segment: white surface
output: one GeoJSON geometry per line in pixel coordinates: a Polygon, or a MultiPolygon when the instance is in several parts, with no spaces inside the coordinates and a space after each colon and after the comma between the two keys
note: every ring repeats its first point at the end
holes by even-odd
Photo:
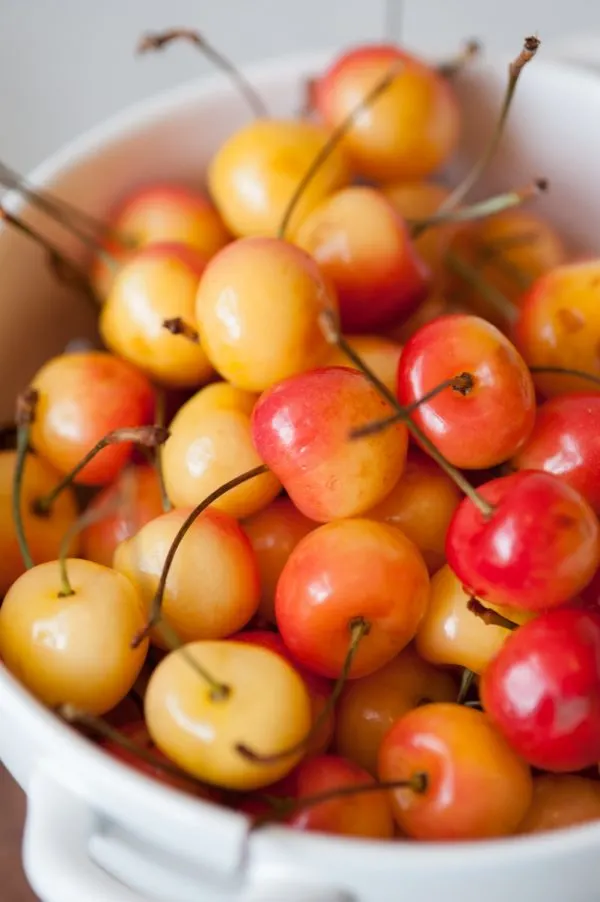
{"type": "MultiPolygon", "coordinates": [[[[239,63],[295,52],[378,38],[384,33],[386,0],[0,0],[0,158],[24,172],[56,149],[107,116],[132,103],[209,70],[190,47],[173,47],[161,54],[138,59],[132,51],[142,31],[180,25],[198,28],[239,63]]],[[[393,10],[404,10],[395,16],[409,45],[433,53],[451,53],[465,37],[480,36],[490,51],[516,52],[525,33],[537,32],[544,41],[544,53],[570,32],[588,34],[591,28],[600,31],[600,6],[590,0],[450,0],[389,0],[393,10]]]]}
{"type": "MultiPolygon", "coordinates": [[[[194,800],[136,774],[67,729],[0,668],[0,757],[29,794],[25,861],[28,874],[43,902],[149,902],[190,902],[190,879],[197,884],[196,902],[389,902],[396,897],[408,902],[597,902],[600,871],[600,824],[534,837],[460,845],[360,842],[269,828],[247,837],[246,819],[234,812],[194,800]],[[136,889],[128,892],[97,871],[89,849],[101,863],[136,889]]],[[[155,174],[196,176],[223,137],[239,123],[246,110],[228,88],[214,84],[193,86],[125,115],[67,150],[36,173],[37,179],[99,215],[126,184],[155,174]]],[[[600,145],[600,81],[595,77],[539,62],[523,79],[511,117],[509,138],[489,174],[487,186],[522,182],[534,172],[548,175],[554,188],[544,203],[550,215],[575,241],[600,234],[600,184],[596,177],[600,145]]],[[[53,284],[37,250],[12,232],[0,231],[0,333],[8,349],[15,347],[19,355],[0,354],[0,385],[11,396],[11,379],[26,384],[25,371],[42,361],[26,358],[23,331],[34,320],[48,345],[37,350],[38,356],[62,341],[59,311],[70,311],[66,322],[72,330],[80,305],[53,284]]],[[[488,132],[505,80],[505,65],[470,69],[458,85],[471,127],[465,133],[468,155],[475,153],[488,132]]],[[[301,78],[319,62],[312,59],[271,64],[253,75],[275,112],[295,110],[301,78]]]]}

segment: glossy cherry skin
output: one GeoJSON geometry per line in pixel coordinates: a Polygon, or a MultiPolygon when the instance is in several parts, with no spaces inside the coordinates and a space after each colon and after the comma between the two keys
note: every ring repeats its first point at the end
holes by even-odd
{"type": "Polygon", "coordinates": [[[538,768],[554,772],[578,771],[600,761],[600,614],[576,609],[547,611],[514,632],[485,671],[480,684],[480,693],[485,710],[519,755],[538,768]]]}
{"type": "Polygon", "coordinates": [[[516,469],[537,469],[552,473],[581,493],[596,512],[600,515],[600,431],[598,427],[600,420],[600,394],[590,393],[578,393],[558,396],[549,400],[538,408],[534,429],[528,440],[511,462],[516,469]]]}
{"type": "Polygon", "coordinates": [[[531,834],[566,828],[593,821],[600,820],[600,782],[577,775],[556,774],[542,774],[534,779],[532,803],[517,831],[520,834],[531,834]]]}
{"type": "Polygon", "coordinates": [[[455,466],[467,469],[482,469],[497,465],[515,454],[529,436],[535,420],[535,393],[532,378],[522,358],[508,339],[496,328],[480,318],[463,314],[456,314],[439,318],[422,327],[406,344],[400,359],[398,374],[398,398],[405,405],[413,404],[442,382],[462,373],[469,373],[474,379],[474,386],[465,394],[450,388],[418,407],[413,417],[447,460],[455,466]]]}
{"type": "Polygon", "coordinates": [[[429,292],[430,271],[416,252],[403,219],[380,191],[370,187],[350,186],[329,197],[302,222],[295,240],[297,244],[313,256],[322,270],[332,281],[337,291],[342,329],[346,332],[380,331],[397,322],[413,311],[429,292]]]}
{"type": "Polygon", "coordinates": [[[374,419],[379,419],[389,414],[390,408],[361,373],[344,366],[316,369],[281,382],[262,395],[252,412],[252,436],[257,452],[281,482],[297,508],[308,518],[318,522],[360,515],[380,501],[391,491],[404,469],[408,441],[405,425],[398,423],[388,430],[357,441],[349,441],[351,431],[374,419]]]}
{"type": "Polygon", "coordinates": [[[379,753],[379,777],[383,780],[412,779],[417,773],[426,775],[427,784],[424,792],[420,793],[407,789],[394,790],[392,794],[395,816],[401,828],[411,837],[423,840],[464,840],[489,838],[511,834],[517,827],[530,805],[532,794],[532,780],[529,768],[517,755],[483,712],[455,704],[438,703],[417,707],[395,722],[384,738],[379,753]]]}
{"type": "MultiPolygon", "coordinates": [[[[596,259],[559,266],[537,279],[526,295],[522,299],[519,318],[514,329],[514,341],[530,367],[550,366],[577,369],[600,378],[600,359],[598,352],[600,341],[600,319],[598,315],[600,296],[600,260],[596,259]]],[[[550,397],[563,393],[600,391],[600,387],[578,377],[559,374],[534,374],[535,383],[542,395],[550,397]]]]}
{"type": "Polygon", "coordinates": [[[495,508],[487,520],[469,499],[463,500],[455,513],[447,534],[446,549],[448,563],[466,588],[474,595],[495,604],[535,611],[553,608],[575,596],[592,578],[600,561],[600,528],[595,514],[581,495],[554,475],[535,471],[521,472],[489,482],[478,489],[479,494],[495,508]]]}
{"type": "Polygon", "coordinates": [[[456,99],[449,83],[431,68],[394,45],[374,45],[359,46],[341,54],[315,84],[315,100],[319,114],[330,128],[338,127],[357,107],[360,101],[396,66],[399,72],[387,90],[381,94],[365,114],[358,117],[343,142],[342,146],[359,172],[367,177],[383,181],[420,178],[436,170],[453,151],[458,138],[460,118],[456,99]]]}
{"type": "MultiPolygon", "coordinates": [[[[155,408],[155,393],[148,379],[130,363],[102,350],[62,354],[50,360],[38,371],[31,385],[40,393],[31,432],[31,444],[37,452],[63,474],[68,472],[109,432],[117,428],[136,427],[152,422],[155,408]]],[[[88,485],[102,485],[113,480],[129,457],[132,449],[131,443],[119,443],[104,448],[76,477],[76,483],[88,485]]]]}
{"type": "Polygon", "coordinates": [[[278,584],[275,607],[278,626],[284,641],[295,658],[316,673],[333,678],[338,677],[349,649],[352,624],[362,617],[369,625],[369,632],[360,640],[349,675],[356,678],[372,673],[396,656],[412,639],[425,612],[429,585],[427,569],[416,547],[395,527],[363,519],[333,521],[309,533],[296,547],[285,565],[278,584]]]}

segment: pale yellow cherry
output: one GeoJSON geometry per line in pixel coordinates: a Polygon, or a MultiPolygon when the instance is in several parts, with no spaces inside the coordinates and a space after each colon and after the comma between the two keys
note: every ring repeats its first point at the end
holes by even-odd
{"type": "MultiPolygon", "coordinates": [[[[207,509],[191,525],[177,549],[169,571],[162,603],[162,616],[183,642],[205,639],[220,639],[240,630],[250,619],[257,609],[260,589],[257,562],[248,539],[237,520],[219,510],[207,509]]],[[[176,509],[157,517],[142,527],[137,534],[119,545],[114,554],[114,567],[133,582],[149,612],[157,589],[167,554],[175,538],[190,512],[190,509],[176,509]]],[[[152,640],[162,648],[170,647],[162,640],[160,624],[152,633],[152,640]]]]}
{"type": "Polygon", "coordinates": [[[143,665],[148,645],[146,641],[133,650],[131,642],[144,626],[146,618],[140,598],[130,581],[112,569],[82,559],[67,559],[66,566],[72,594],[64,596],[59,563],[55,561],[44,563],[25,572],[8,591],[0,609],[0,657],[9,671],[41,701],[52,707],[69,704],[90,714],[102,715],[117,705],[131,689],[143,665]]]}
{"type": "MultiPolygon", "coordinates": [[[[221,383],[220,389],[215,385],[205,387],[182,406],[170,425],[170,435],[163,447],[162,460],[165,482],[169,497],[176,507],[194,507],[223,484],[262,463],[254,447],[251,436],[249,408],[254,403],[253,396],[221,383]]],[[[214,503],[214,507],[238,518],[244,518],[263,508],[279,494],[282,485],[271,473],[264,473],[226,493],[214,503]]]]}
{"type": "Polygon", "coordinates": [[[312,720],[310,699],[302,678],[280,655],[259,646],[231,641],[193,642],[166,656],[152,673],[145,696],[145,718],[152,740],[164,754],[188,773],[211,784],[234,790],[252,790],[271,784],[289,772],[302,756],[302,752],[267,762],[251,760],[236,748],[241,744],[263,755],[277,755],[300,743],[309,730],[312,720]],[[228,689],[225,693],[217,691],[194,669],[193,662],[203,668],[213,679],[228,689]]]}
{"type": "MultiPolygon", "coordinates": [[[[418,181],[395,182],[381,188],[384,194],[396,210],[405,220],[412,221],[426,220],[437,212],[450,193],[449,189],[434,182],[418,181]]],[[[429,266],[435,275],[439,275],[443,269],[444,259],[451,240],[457,229],[456,224],[448,223],[429,228],[415,239],[415,246],[420,256],[429,266]]]]}
{"type": "MultiPolygon", "coordinates": [[[[236,131],[220,148],[209,165],[208,182],[211,195],[225,223],[235,236],[276,235],[287,208],[302,179],[329,139],[329,131],[314,122],[291,120],[256,120],[236,131]]],[[[350,173],[346,159],[338,146],[333,149],[305,188],[290,224],[291,232],[322,199],[350,182],[350,173]]]]}
{"type": "MultiPolygon", "coordinates": [[[[421,656],[432,663],[461,666],[481,675],[490,661],[498,652],[510,634],[510,630],[501,626],[486,623],[467,607],[471,596],[465,592],[460,582],[449,567],[445,565],[431,579],[429,604],[416,636],[416,647],[421,656]]],[[[510,610],[484,602],[486,606],[519,625],[533,618],[536,614],[511,608],[510,610]]]]}
{"type": "MultiPolygon", "coordinates": [[[[385,337],[376,335],[351,335],[346,337],[347,342],[388,389],[395,395],[397,378],[398,363],[402,350],[402,344],[385,337]]],[[[332,345],[321,365],[326,366],[339,366],[354,367],[346,354],[336,346],[332,345]]]]}

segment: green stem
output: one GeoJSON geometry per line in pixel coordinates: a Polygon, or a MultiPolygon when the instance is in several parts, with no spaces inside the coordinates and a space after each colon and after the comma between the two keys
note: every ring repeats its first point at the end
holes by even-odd
{"type": "Polygon", "coordinates": [[[13,477],[12,498],[12,511],[18,545],[26,569],[31,569],[34,565],[25,533],[22,515],[22,491],[25,466],[29,445],[31,426],[35,417],[35,410],[38,399],[38,393],[35,389],[29,388],[18,397],[16,408],[17,443],[15,468],[13,477]]]}
{"type": "Polygon", "coordinates": [[[529,369],[532,374],[548,375],[552,374],[563,375],[582,379],[596,385],[600,385],[600,377],[585,371],[574,369],[555,366],[530,366],[529,369]]]}
{"type": "Polygon", "coordinates": [[[457,704],[464,705],[469,691],[474,681],[476,674],[471,670],[465,667],[462,674],[461,681],[457,698],[457,704]]]}
{"type": "MultiPolygon", "coordinates": [[[[167,492],[164,475],[162,445],[159,445],[156,449],[155,465],[159,482],[163,511],[168,512],[173,508],[167,492]]],[[[156,425],[161,428],[165,428],[166,410],[166,394],[164,389],[159,387],[156,391],[156,425]]]]}

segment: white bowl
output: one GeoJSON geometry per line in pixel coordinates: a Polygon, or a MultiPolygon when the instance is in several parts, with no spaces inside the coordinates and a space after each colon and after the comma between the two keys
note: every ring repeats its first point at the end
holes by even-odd
{"type": "MultiPolygon", "coordinates": [[[[592,902],[600,897],[600,823],[536,837],[464,844],[376,843],[297,833],[274,827],[248,835],[248,823],[242,815],[188,798],[122,766],[62,724],[0,668],[0,757],[29,795],[23,858],[29,879],[44,902],[111,902],[233,900],[272,902],[438,902],[592,902]]],[[[141,180],[170,177],[198,182],[211,155],[226,136],[248,116],[243,103],[219,77],[193,84],[130,110],[68,147],[34,173],[31,179],[100,217],[119,194],[141,180]]],[[[595,76],[537,60],[524,73],[503,146],[480,189],[480,193],[525,183],[538,174],[549,177],[552,189],[542,206],[575,247],[594,251],[600,231],[600,181],[596,175],[600,152],[600,81],[595,76]]],[[[62,350],[68,338],[94,333],[94,320],[85,303],[54,283],[36,246],[6,229],[0,231],[0,422],[11,418],[15,396],[47,356],[62,350]]],[[[457,82],[467,122],[459,169],[478,152],[490,131],[505,81],[506,64],[473,66],[457,82]]],[[[248,72],[275,114],[293,113],[300,104],[303,78],[322,68],[324,58],[290,58],[258,67],[248,72]]],[[[32,218],[73,253],[81,250],[42,216],[28,209],[32,218]]],[[[21,202],[12,195],[7,202],[15,210],[21,202]]]]}

